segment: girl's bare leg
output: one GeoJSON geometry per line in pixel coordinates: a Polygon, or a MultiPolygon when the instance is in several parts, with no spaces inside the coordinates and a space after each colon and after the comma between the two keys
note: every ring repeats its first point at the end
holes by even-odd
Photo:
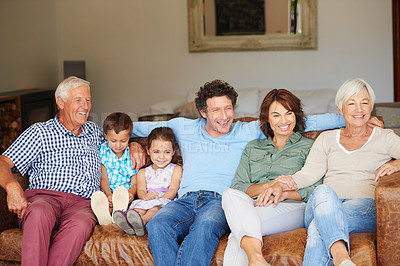
{"type": "Polygon", "coordinates": [[[142,217],[146,214],[147,210],[145,209],[133,209],[136,211],[140,214],[141,218],[142,217]]]}
{"type": "Polygon", "coordinates": [[[144,225],[146,225],[150,219],[152,217],[162,208],[160,207],[154,207],[145,211],[147,212],[143,215],[140,212],[139,214],[141,215],[144,225]]]}

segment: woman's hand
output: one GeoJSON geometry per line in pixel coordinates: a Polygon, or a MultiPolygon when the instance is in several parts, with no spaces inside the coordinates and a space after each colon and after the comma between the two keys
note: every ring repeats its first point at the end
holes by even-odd
{"type": "Polygon", "coordinates": [[[287,185],[289,189],[296,190],[298,189],[297,185],[293,179],[291,175],[280,175],[282,176],[278,176],[274,181],[283,183],[287,185]]]}
{"type": "Polygon", "coordinates": [[[390,161],[382,165],[378,170],[375,175],[375,180],[376,182],[383,176],[392,174],[398,171],[400,171],[400,159],[395,160],[391,161],[390,161]]]}
{"type": "Polygon", "coordinates": [[[138,170],[144,166],[145,164],[146,158],[146,154],[144,150],[140,144],[135,142],[131,142],[129,145],[129,155],[134,169],[138,170]]]}
{"type": "Polygon", "coordinates": [[[274,204],[274,207],[278,205],[280,201],[281,202],[289,198],[287,196],[288,194],[288,192],[287,191],[283,191],[280,197],[276,199],[274,198],[277,198],[273,195],[270,196],[266,204],[264,205],[257,205],[256,203],[256,206],[268,206],[273,203],[276,202],[278,203],[274,204]]]}
{"type": "Polygon", "coordinates": [[[149,192],[145,195],[143,196],[143,200],[147,200],[146,201],[150,200],[157,199],[159,198],[158,193],[155,192],[155,191],[151,191],[149,192]]]}
{"type": "Polygon", "coordinates": [[[283,190],[286,185],[285,184],[280,182],[276,182],[273,186],[267,188],[265,191],[258,195],[256,202],[256,206],[264,206],[266,207],[272,204],[273,204],[273,207],[276,207],[277,205],[281,200],[282,194],[283,194],[283,190]]]}

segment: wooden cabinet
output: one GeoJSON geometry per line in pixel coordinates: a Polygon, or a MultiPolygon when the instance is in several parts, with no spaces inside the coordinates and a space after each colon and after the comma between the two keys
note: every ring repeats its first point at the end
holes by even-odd
{"type": "Polygon", "coordinates": [[[46,121],[54,116],[56,111],[54,96],[54,89],[24,89],[13,91],[0,93],[0,154],[2,154],[22,132],[24,130],[34,123],[46,121]]]}

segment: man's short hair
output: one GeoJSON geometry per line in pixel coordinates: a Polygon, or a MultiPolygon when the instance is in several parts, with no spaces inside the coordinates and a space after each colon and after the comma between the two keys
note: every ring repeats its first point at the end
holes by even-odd
{"type": "Polygon", "coordinates": [[[118,133],[125,130],[128,130],[130,136],[132,134],[133,124],[132,120],[131,119],[127,114],[119,112],[114,112],[107,116],[105,120],[104,119],[103,127],[104,133],[107,134],[109,130],[114,130],[116,134],[120,134],[118,133]]]}
{"type": "Polygon", "coordinates": [[[56,102],[58,97],[60,97],[65,103],[67,100],[68,96],[68,92],[72,89],[79,87],[87,87],[90,93],[90,82],[74,76],[70,76],[62,81],[58,86],[55,92],[55,96],[56,102]]]}
{"type": "Polygon", "coordinates": [[[197,97],[195,99],[196,107],[198,111],[203,110],[206,114],[207,110],[207,99],[212,98],[218,96],[226,96],[231,100],[233,108],[236,104],[238,94],[232,86],[226,82],[222,80],[213,80],[213,81],[205,83],[199,90],[196,94],[197,97]]]}

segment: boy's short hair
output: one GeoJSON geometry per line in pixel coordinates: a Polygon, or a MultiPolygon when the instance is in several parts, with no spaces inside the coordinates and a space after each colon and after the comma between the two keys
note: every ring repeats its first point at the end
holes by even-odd
{"type": "Polygon", "coordinates": [[[107,134],[109,130],[114,130],[116,134],[120,134],[118,133],[125,130],[129,130],[129,135],[132,135],[133,123],[131,119],[127,114],[119,112],[114,112],[107,116],[105,120],[104,119],[103,127],[104,133],[107,134]]]}

